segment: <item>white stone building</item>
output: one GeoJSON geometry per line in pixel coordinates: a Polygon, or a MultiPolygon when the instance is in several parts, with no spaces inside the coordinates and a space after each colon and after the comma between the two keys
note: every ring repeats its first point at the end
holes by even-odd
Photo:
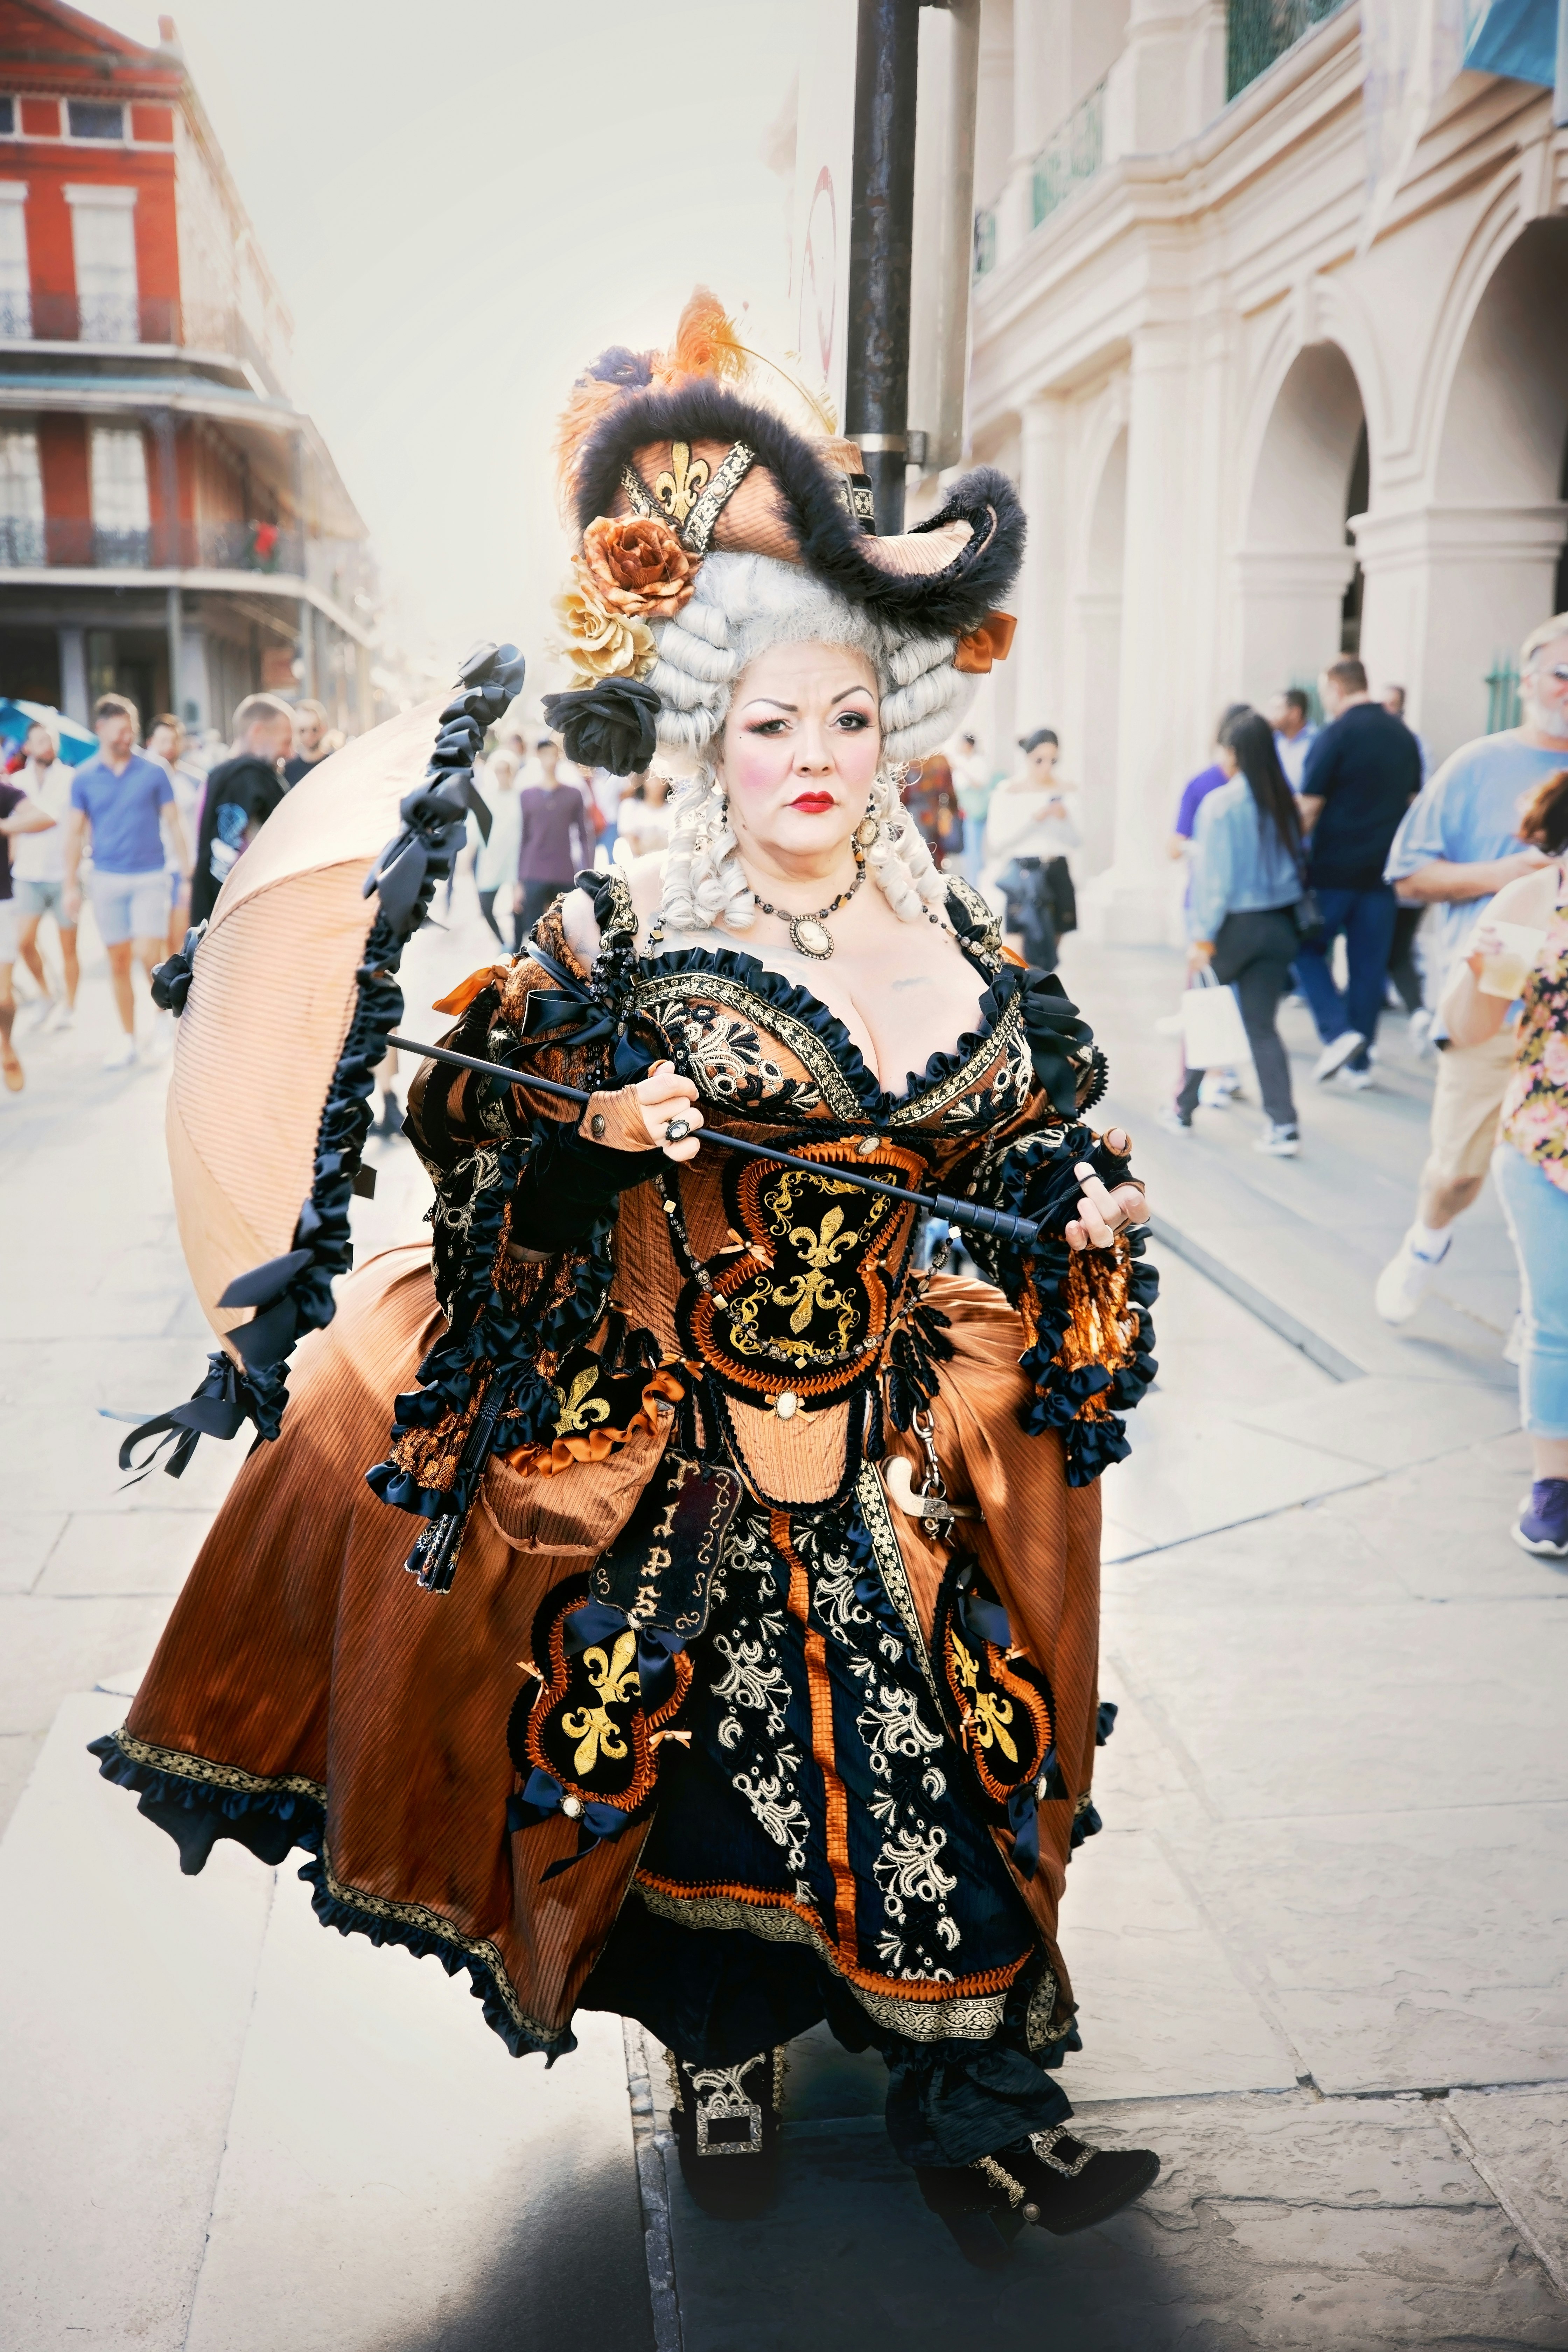
{"type": "Polygon", "coordinates": [[[1056,725],[1081,798],[1090,924],[1114,939],[1162,937],[1171,907],[1164,845],[1181,782],[1206,760],[1217,711],[1238,694],[1258,702],[1358,648],[1378,683],[1405,684],[1410,718],[1435,760],[1486,728],[1500,699],[1488,679],[1532,623],[1568,604],[1568,131],[1553,129],[1552,89],[1466,68],[1470,0],[983,0],[970,419],[972,448],[1017,478],[1033,524],[1014,656],[987,681],[977,720],[998,763],[1026,727],[1056,725]]]}

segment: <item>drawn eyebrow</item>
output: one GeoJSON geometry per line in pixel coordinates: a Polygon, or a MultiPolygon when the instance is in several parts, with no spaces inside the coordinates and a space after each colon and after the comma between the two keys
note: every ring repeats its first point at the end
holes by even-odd
{"type": "MultiPolygon", "coordinates": [[[[792,714],[798,714],[798,706],[771,697],[756,696],[749,698],[744,708],[749,709],[761,704],[792,714]]],[[[856,681],[835,697],[829,707],[833,708],[851,695],[857,692],[871,693],[873,689],[862,681],[856,681]]]]}

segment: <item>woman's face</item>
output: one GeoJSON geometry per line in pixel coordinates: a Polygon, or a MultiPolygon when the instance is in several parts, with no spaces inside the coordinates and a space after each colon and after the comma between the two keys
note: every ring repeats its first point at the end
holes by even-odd
{"type": "Polygon", "coordinates": [[[737,683],[721,745],[720,774],[730,799],[731,822],[743,853],[748,842],[789,856],[823,856],[845,845],[866,814],[881,752],[878,690],[869,658],[852,648],[809,643],[774,646],[754,659],[737,683]]]}
{"type": "Polygon", "coordinates": [[[47,729],[35,723],[28,730],[24,744],[24,756],[40,767],[49,765],[56,756],[53,741],[47,729]]]}
{"type": "Polygon", "coordinates": [[[1059,748],[1057,744],[1047,742],[1037,745],[1026,757],[1027,771],[1033,782],[1043,786],[1052,783],[1059,748]]]}

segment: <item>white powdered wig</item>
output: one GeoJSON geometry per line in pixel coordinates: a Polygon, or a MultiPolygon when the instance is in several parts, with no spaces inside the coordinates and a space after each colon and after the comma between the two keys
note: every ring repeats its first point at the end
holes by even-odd
{"type": "MultiPolygon", "coordinates": [[[[868,656],[878,680],[883,761],[872,789],[878,835],[866,853],[868,872],[902,919],[913,920],[945,903],[945,887],[917,826],[902,806],[893,770],[946,740],[967,709],[974,681],[953,669],[954,637],[907,635],[860,610],[796,565],[759,555],[720,552],[703,559],[691,600],[674,619],[652,625],[659,657],[647,681],[660,696],[658,738],[670,751],[702,753],[722,732],[734,683],[755,656],[778,643],[819,643],[851,646],[868,656]]],[[[668,928],[693,932],[720,922],[745,930],[753,921],[753,904],[714,768],[704,759],[674,790],[661,913],[668,928]]]]}

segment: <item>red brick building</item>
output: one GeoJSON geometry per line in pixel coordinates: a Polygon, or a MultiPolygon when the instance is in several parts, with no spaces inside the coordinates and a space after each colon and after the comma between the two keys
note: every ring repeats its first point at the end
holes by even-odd
{"type": "Polygon", "coordinates": [[[160,18],[161,46],[145,49],[58,0],[0,0],[0,693],[45,701],[83,719],[99,692],[129,692],[144,713],[175,708],[192,727],[227,730],[234,703],[258,687],[318,698],[345,730],[372,723],[370,662],[375,593],[363,527],[318,430],[287,394],[291,323],[181,57],[171,18],[160,18]]]}

